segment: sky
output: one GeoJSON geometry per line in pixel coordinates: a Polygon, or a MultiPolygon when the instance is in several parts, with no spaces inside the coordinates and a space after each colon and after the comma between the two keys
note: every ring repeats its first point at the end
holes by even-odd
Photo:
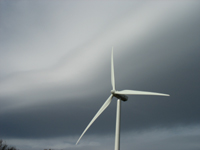
{"type": "Polygon", "coordinates": [[[46,0],[36,1],[10,0],[12,1],[0,0],[0,7],[0,136],[8,145],[12,145],[21,150],[41,150],[47,148],[57,149],[88,150],[103,150],[114,149],[116,98],[113,99],[110,105],[94,123],[85,134],[78,145],[75,144],[82,132],[110,94],[111,86],[111,50],[114,46],[114,61],[116,86],[117,90],[129,89],[170,94],[170,97],[150,96],[129,96],[128,102],[122,102],[121,115],[121,149],[126,150],[134,149],[141,150],[167,150],[171,149],[178,150],[200,150],[200,103],[199,99],[200,79],[200,14],[200,1],[195,0],[171,1],[119,1],[115,0],[101,1],[80,0],[74,1],[70,0],[50,1],[46,0]]]}

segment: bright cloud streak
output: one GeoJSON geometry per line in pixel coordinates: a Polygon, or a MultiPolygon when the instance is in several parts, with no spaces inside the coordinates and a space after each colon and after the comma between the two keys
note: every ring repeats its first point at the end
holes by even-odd
{"type": "MultiPolygon", "coordinates": [[[[94,70],[92,72],[97,72],[96,68],[100,68],[106,63],[101,61],[105,56],[111,54],[107,52],[110,51],[112,45],[116,45],[116,47],[120,47],[119,45],[126,43],[127,39],[132,39],[134,44],[142,42],[141,40],[148,35],[154,34],[155,30],[161,31],[163,27],[171,26],[170,22],[168,22],[166,18],[169,18],[176,10],[178,18],[184,18],[180,16],[185,14],[181,12],[185,10],[186,6],[189,7],[188,3],[184,3],[185,6],[181,7],[178,11],[176,6],[180,3],[175,4],[173,3],[152,3],[149,5],[147,5],[138,11],[128,12],[128,15],[122,18],[114,24],[110,29],[103,32],[100,37],[96,38],[93,42],[83,47],[76,50],[76,55],[73,55],[73,59],[64,57],[64,62],[62,62],[61,66],[54,69],[47,69],[39,71],[25,72],[16,76],[12,76],[8,78],[1,81],[0,91],[0,96],[8,95],[16,93],[24,93],[26,90],[31,89],[42,88],[54,86],[63,82],[70,84],[70,86],[76,83],[82,84],[83,86],[88,83],[91,78],[94,78],[94,75],[90,70],[94,70]],[[157,22],[160,22],[159,27],[156,26],[157,22]],[[167,13],[169,9],[171,9],[171,13],[167,13]],[[72,80],[76,80],[75,82],[72,80]]],[[[49,62],[53,59],[56,60],[63,57],[63,55],[68,51],[70,52],[73,48],[66,47],[66,38],[58,35],[59,39],[54,41],[54,43],[60,42],[56,47],[48,48],[48,44],[42,40],[48,37],[42,37],[40,31],[39,33],[35,32],[40,36],[35,36],[35,38],[39,37],[40,39],[28,39],[33,41],[36,43],[34,45],[42,45],[39,50],[31,45],[30,41],[25,43],[26,47],[22,47],[22,53],[15,54],[10,58],[16,57],[14,64],[22,67],[13,66],[14,68],[18,68],[19,71],[25,69],[21,69],[24,65],[28,65],[25,70],[26,70],[30,67],[29,62],[33,67],[42,68],[39,66],[47,66],[46,63],[51,66],[49,62]],[[33,58],[38,58],[35,54],[39,56],[39,61],[37,61],[33,58]],[[28,51],[26,50],[29,49],[28,53],[23,50],[28,51]],[[30,52],[34,52],[33,56],[30,52]],[[57,56],[54,55],[56,51],[57,56]],[[45,57],[45,53],[47,54],[45,57]],[[43,58],[45,61],[44,63],[43,58]]],[[[115,55],[116,58],[125,50],[117,48],[115,51],[117,55],[115,55]]],[[[52,66],[56,61],[51,61],[52,66]]],[[[48,27],[48,33],[52,28],[48,27]]],[[[62,36],[68,36],[66,33],[62,36]]],[[[7,59],[8,62],[13,60],[7,59]]],[[[14,49],[15,45],[11,47],[14,49]]],[[[41,33],[46,36],[47,34],[41,33]]],[[[30,69],[34,71],[34,68],[30,69]]]]}

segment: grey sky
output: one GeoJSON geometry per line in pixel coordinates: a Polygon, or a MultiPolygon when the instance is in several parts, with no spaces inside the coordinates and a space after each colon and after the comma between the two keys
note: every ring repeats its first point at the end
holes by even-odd
{"type": "Polygon", "coordinates": [[[0,125],[0,137],[18,148],[33,150],[46,148],[85,149],[113,149],[114,145],[115,115],[116,100],[114,99],[106,111],[98,118],[85,135],[78,146],[73,145],[89,122],[110,94],[111,87],[110,74],[110,63],[111,47],[114,46],[114,55],[116,86],[117,90],[128,89],[167,93],[171,95],[170,97],[136,96],[129,96],[129,100],[122,104],[121,143],[122,149],[129,149],[133,147],[140,150],[149,149],[185,149],[195,150],[200,148],[199,140],[200,136],[199,100],[200,76],[199,66],[200,46],[200,18],[199,1],[110,1],[5,1],[1,0],[0,5],[0,125]]]}

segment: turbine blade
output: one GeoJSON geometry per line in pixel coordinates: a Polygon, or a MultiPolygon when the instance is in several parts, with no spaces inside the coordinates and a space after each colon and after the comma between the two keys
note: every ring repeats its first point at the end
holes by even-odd
{"type": "Polygon", "coordinates": [[[168,94],[159,93],[151,92],[143,91],[129,90],[123,90],[122,91],[118,91],[114,92],[117,94],[132,95],[149,95],[164,96],[171,96],[168,94]]]}
{"type": "Polygon", "coordinates": [[[111,59],[111,79],[112,89],[115,90],[115,81],[114,70],[114,66],[113,53],[113,48],[112,46],[111,59]]]}
{"type": "Polygon", "coordinates": [[[93,118],[83,132],[76,143],[76,146],[80,140],[85,133],[93,123],[101,114],[109,105],[111,102],[113,96],[112,93],[102,106],[93,118]]]}

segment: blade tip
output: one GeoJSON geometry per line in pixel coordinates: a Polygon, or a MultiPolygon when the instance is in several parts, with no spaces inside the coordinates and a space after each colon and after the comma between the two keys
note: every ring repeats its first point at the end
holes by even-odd
{"type": "Polygon", "coordinates": [[[162,96],[171,96],[169,94],[165,94],[162,96]]]}
{"type": "Polygon", "coordinates": [[[80,140],[78,140],[75,145],[78,145],[79,141],[80,140]]]}

